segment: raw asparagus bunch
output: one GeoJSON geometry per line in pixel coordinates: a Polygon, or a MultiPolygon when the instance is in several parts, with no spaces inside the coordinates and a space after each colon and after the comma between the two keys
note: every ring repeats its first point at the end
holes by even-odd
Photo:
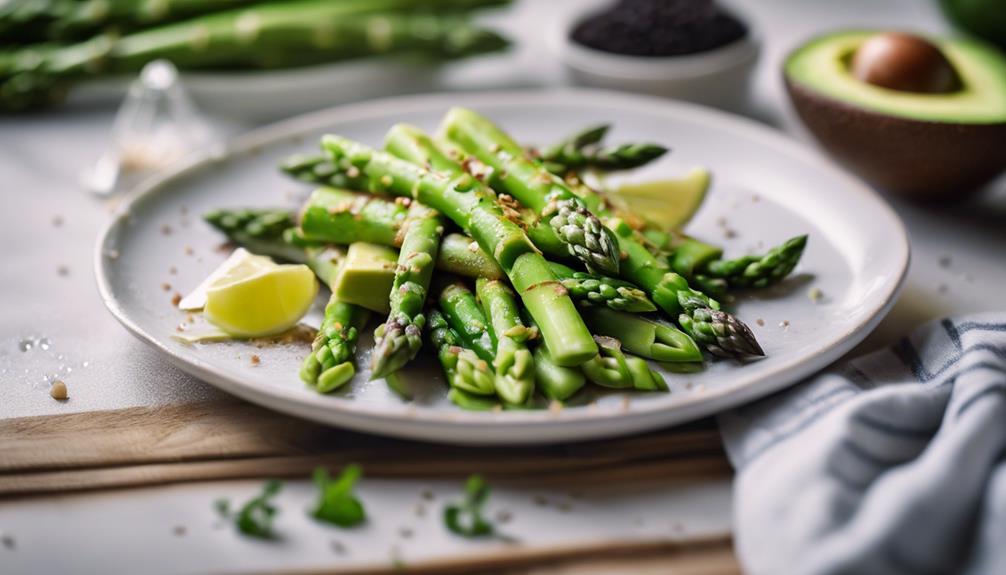
{"type": "Polygon", "coordinates": [[[429,313],[428,339],[430,346],[435,350],[450,387],[469,393],[479,395],[493,394],[495,387],[494,376],[487,362],[479,357],[470,349],[464,348],[461,339],[452,328],[439,310],[433,308],[429,313]]]}
{"type": "Polygon", "coordinates": [[[470,110],[455,107],[449,111],[443,120],[440,130],[444,138],[492,170],[489,176],[495,187],[517,199],[524,206],[533,210],[552,227],[571,255],[582,261],[589,269],[605,273],[617,273],[619,268],[619,255],[613,235],[576,195],[571,192],[562,180],[550,173],[541,163],[530,158],[522,147],[488,119],[470,110]]]}
{"type": "Polygon", "coordinates": [[[527,343],[537,337],[537,331],[524,325],[520,317],[520,311],[512,290],[502,281],[479,278],[476,283],[476,293],[489,322],[489,332],[495,348],[492,364],[496,374],[495,385],[497,393],[505,403],[516,405],[524,404],[533,394],[535,382],[533,357],[527,343]]]}
{"type": "Polygon", "coordinates": [[[390,299],[391,311],[386,321],[375,332],[375,346],[372,358],[372,378],[384,377],[400,369],[415,357],[422,344],[422,331],[425,324],[425,317],[422,313],[444,227],[441,217],[436,212],[417,203],[412,206],[410,218],[407,222],[390,299]]]}
{"type": "MultiPolygon", "coordinates": [[[[327,135],[323,140],[323,148],[335,165],[348,174],[366,176],[371,191],[412,198],[442,213],[468,233],[500,264],[520,296],[523,303],[538,324],[543,338],[557,363],[576,366],[597,354],[596,346],[572,302],[551,271],[543,257],[535,250],[520,227],[505,216],[491,191],[466,173],[453,174],[430,170],[343,138],[327,135]]],[[[391,143],[395,134],[410,130],[403,128],[389,134],[389,149],[396,149],[391,143]]]]}
{"type": "Polygon", "coordinates": [[[135,73],[147,62],[165,57],[181,69],[214,69],[275,68],[351,59],[374,55],[410,53],[437,58],[456,58],[503,49],[507,42],[495,33],[474,27],[466,18],[433,14],[393,12],[403,6],[415,7],[417,0],[290,0],[219,12],[120,36],[102,35],[71,45],[34,45],[0,52],[0,111],[18,111],[55,102],[80,79],[111,74],[135,73]]]}
{"type": "Polygon", "coordinates": [[[608,125],[599,125],[579,132],[540,152],[540,158],[548,170],[561,177],[572,171],[591,170],[610,172],[637,168],[653,161],[664,155],[669,150],[661,145],[646,143],[636,143],[624,144],[614,147],[602,147],[601,142],[611,127],[608,125]]]}

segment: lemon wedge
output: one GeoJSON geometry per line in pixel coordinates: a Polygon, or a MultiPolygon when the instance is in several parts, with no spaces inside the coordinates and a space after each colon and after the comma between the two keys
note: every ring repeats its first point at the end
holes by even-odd
{"type": "Polygon", "coordinates": [[[679,229],[685,226],[701,206],[709,186],[711,178],[710,173],[706,168],[693,168],[686,176],[676,179],[648,181],[649,182],[623,184],[614,190],[610,198],[621,208],[641,216],[651,223],[665,230],[679,229]]]}
{"type": "Polygon", "coordinates": [[[266,258],[245,252],[230,258],[210,278],[205,290],[204,315],[211,323],[234,337],[257,337],[271,335],[282,332],[294,326],[308,311],[318,291],[318,284],[312,271],[305,265],[279,265],[266,258]]]}

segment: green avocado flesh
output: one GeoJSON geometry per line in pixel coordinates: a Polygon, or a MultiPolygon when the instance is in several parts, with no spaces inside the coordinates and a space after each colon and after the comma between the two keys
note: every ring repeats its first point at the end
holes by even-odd
{"type": "Polygon", "coordinates": [[[963,124],[993,124],[1006,122],[1006,58],[995,49],[978,41],[966,39],[932,39],[940,48],[956,70],[962,81],[963,89],[947,94],[924,94],[898,91],[872,85],[859,80],[852,75],[849,64],[857,48],[876,31],[847,31],[819,37],[801,46],[787,58],[784,68],[788,80],[802,87],[847,104],[892,116],[932,122],[963,124]]]}

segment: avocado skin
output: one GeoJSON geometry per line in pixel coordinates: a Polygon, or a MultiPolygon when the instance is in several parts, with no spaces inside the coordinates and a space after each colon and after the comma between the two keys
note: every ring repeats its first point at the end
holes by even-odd
{"type": "Polygon", "coordinates": [[[986,124],[960,124],[924,121],[892,116],[864,109],[806,88],[784,76],[786,89],[799,117],[818,141],[834,158],[878,188],[918,199],[943,199],[960,198],[977,191],[1006,168],[1006,123],[986,124]]]}

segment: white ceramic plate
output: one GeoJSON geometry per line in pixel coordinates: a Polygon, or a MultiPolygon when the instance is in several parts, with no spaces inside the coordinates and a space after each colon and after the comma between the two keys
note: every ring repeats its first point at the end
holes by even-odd
{"type": "MultiPolygon", "coordinates": [[[[329,424],[386,435],[455,443],[538,443],[612,436],[656,428],[699,418],[776,391],[826,366],[858,343],[880,320],[897,294],[908,265],[909,251],[905,228],[890,208],[869,190],[800,145],[763,126],[733,116],[692,105],[601,91],[522,92],[451,94],[389,99],[336,108],[283,122],[240,137],[222,158],[195,160],[144,185],[102,234],[95,259],[100,291],[108,308],[131,332],[160,351],[178,367],[225,390],[263,406],[329,424]],[[674,152],[630,177],[640,179],[673,176],[701,164],[715,175],[709,197],[687,231],[726,246],[728,256],[763,249],[798,233],[811,235],[807,250],[794,278],[764,293],[738,299],[735,312],[750,325],[768,354],[765,359],[744,365],[718,361],[696,375],[665,374],[671,393],[610,393],[587,397],[561,410],[466,412],[447,402],[445,388],[434,361],[420,361],[406,378],[417,394],[412,402],[397,399],[381,381],[368,382],[366,370],[340,392],[323,397],[300,383],[296,372],[308,344],[298,343],[261,347],[245,342],[186,345],[171,337],[184,315],[171,305],[171,294],[193,288],[227,256],[217,249],[223,239],[199,220],[199,213],[218,207],[294,205],[308,187],[283,177],[275,167],[287,154],[313,150],[320,135],[331,131],[377,146],[392,123],[405,121],[433,130],[446,109],[454,105],[470,106],[492,117],[523,142],[544,143],[593,123],[614,123],[610,141],[653,141],[668,144],[674,152]],[[811,286],[821,289],[825,299],[816,303],[807,295],[811,286]]],[[[368,364],[369,332],[361,343],[361,366],[368,364]]]]}

